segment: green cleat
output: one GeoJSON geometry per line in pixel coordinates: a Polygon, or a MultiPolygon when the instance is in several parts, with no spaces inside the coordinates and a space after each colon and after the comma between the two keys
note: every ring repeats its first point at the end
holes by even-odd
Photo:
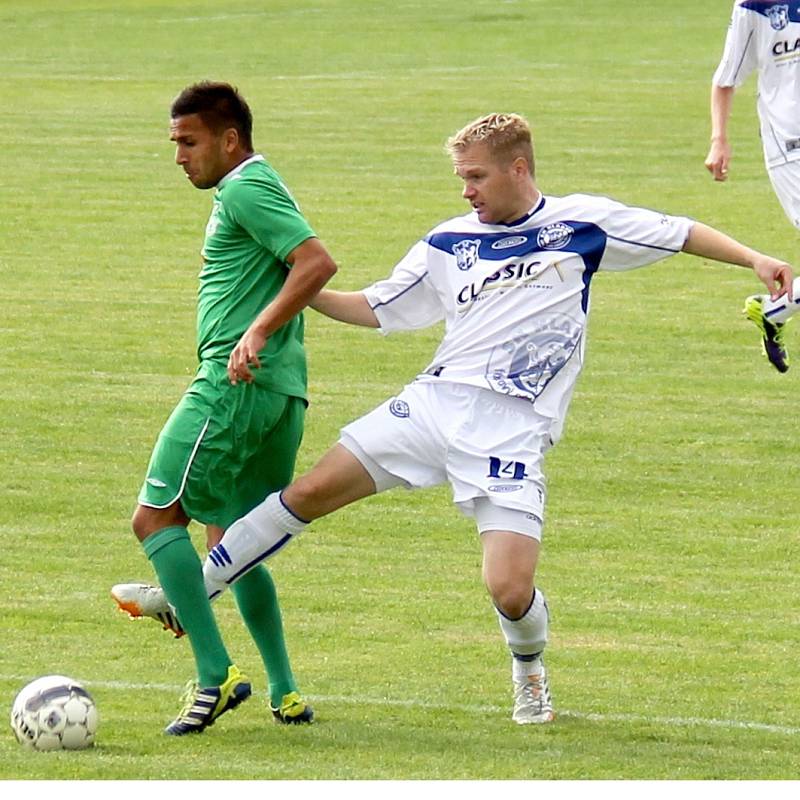
{"type": "Polygon", "coordinates": [[[182,698],[184,704],[176,719],[165,728],[165,733],[176,736],[201,732],[214,723],[219,716],[239,705],[251,695],[251,684],[235,665],[230,665],[227,678],[221,686],[200,688],[196,681],[190,681],[182,698]]]}
{"type": "Polygon", "coordinates": [[[283,695],[279,709],[270,705],[270,709],[276,721],[281,724],[307,724],[312,722],[314,717],[313,709],[306,703],[296,691],[283,695]]]}
{"type": "Polygon", "coordinates": [[[766,317],[763,310],[763,298],[757,294],[747,298],[742,312],[746,318],[754,323],[762,335],[762,350],[770,362],[779,372],[784,373],[789,369],[789,357],[785,342],[785,323],[772,323],[766,317]]]}

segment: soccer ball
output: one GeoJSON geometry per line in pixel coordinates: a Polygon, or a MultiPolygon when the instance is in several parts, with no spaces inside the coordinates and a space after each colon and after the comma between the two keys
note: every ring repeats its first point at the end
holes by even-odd
{"type": "Polygon", "coordinates": [[[18,741],[27,748],[41,751],[56,750],[79,750],[93,745],[98,724],[98,713],[93,699],[82,685],[73,679],[59,675],[51,675],[36,679],[21,690],[14,701],[11,714],[11,726],[18,741]]]}

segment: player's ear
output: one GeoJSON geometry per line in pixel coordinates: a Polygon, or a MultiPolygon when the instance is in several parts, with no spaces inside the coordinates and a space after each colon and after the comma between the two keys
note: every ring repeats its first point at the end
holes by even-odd
{"type": "Polygon", "coordinates": [[[530,174],[529,166],[527,160],[521,156],[517,156],[512,163],[512,171],[516,177],[521,178],[530,174]]]}
{"type": "Polygon", "coordinates": [[[223,141],[226,152],[231,153],[235,151],[239,146],[240,140],[238,131],[234,128],[227,128],[223,134],[223,141]]]}

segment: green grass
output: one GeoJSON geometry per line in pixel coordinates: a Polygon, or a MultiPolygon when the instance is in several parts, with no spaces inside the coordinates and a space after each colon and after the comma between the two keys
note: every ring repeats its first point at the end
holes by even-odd
{"type": "MultiPolygon", "coordinates": [[[[580,380],[564,439],[550,456],[548,517],[539,578],[554,611],[549,661],[559,720],[543,731],[510,724],[508,661],[480,575],[480,549],[472,524],[451,507],[448,489],[387,493],[318,522],[271,565],[281,592],[294,670],[318,711],[318,725],[300,730],[277,728],[266,719],[263,670],[228,597],[216,606],[228,645],[260,694],[199,738],[173,741],[160,735],[193,668],[188,644],[115,614],[107,589],[115,582],[153,576],[128,522],[153,440],[194,369],[194,303],[201,237],[211,197],[190,187],[174,165],[167,133],[168,102],[187,83],[206,76],[237,82],[254,110],[256,143],[283,174],[318,233],[342,265],[333,286],[352,290],[384,275],[413,242],[441,219],[467,210],[441,144],[460,125],[489,110],[519,110],[534,123],[540,187],[553,195],[583,190],[702,219],[763,250],[796,260],[797,240],[769,188],[757,141],[753,85],[738,92],[732,128],[736,156],[728,185],[714,185],[702,167],[708,134],[708,86],[722,47],[731,2],[601,0],[563,3],[432,0],[217,2],[0,2],[0,64],[3,74],[3,212],[0,216],[0,483],[1,695],[6,709],[27,679],[61,671],[86,681],[103,716],[96,749],[80,754],[32,754],[0,735],[0,779],[314,778],[329,779],[790,779],[800,771],[800,683],[797,661],[800,586],[795,494],[799,476],[795,435],[799,371],[779,377],[760,356],[754,331],[738,316],[742,299],[758,288],[752,274],[680,256],[640,272],[596,278],[586,369],[580,380]]],[[[340,426],[393,393],[428,362],[440,331],[383,338],[308,315],[312,402],[299,468],[307,468],[334,441],[340,426]]]]}

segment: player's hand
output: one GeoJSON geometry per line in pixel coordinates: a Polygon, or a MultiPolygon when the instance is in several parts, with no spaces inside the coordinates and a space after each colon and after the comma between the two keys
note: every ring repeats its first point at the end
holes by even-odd
{"type": "Polygon", "coordinates": [[[760,256],[755,262],[753,266],[754,271],[758,277],[765,285],[769,291],[771,299],[774,300],[784,295],[792,301],[793,270],[789,264],[767,256],[760,256]]]}
{"type": "Polygon", "coordinates": [[[731,148],[727,141],[721,141],[713,140],[709,152],[704,163],[706,167],[716,181],[725,181],[728,176],[729,165],[731,158],[731,148]]]}
{"type": "Polygon", "coordinates": [[[231,353],[228,363],[227,370],[230,381],[235,386],[239,380],[249,383],[253,381],[253,375],[250,367],[260,368],[261,364],[258,355],[265,345],[267,337],[258,330],[252,328],[247,330],[231,353]]]}

